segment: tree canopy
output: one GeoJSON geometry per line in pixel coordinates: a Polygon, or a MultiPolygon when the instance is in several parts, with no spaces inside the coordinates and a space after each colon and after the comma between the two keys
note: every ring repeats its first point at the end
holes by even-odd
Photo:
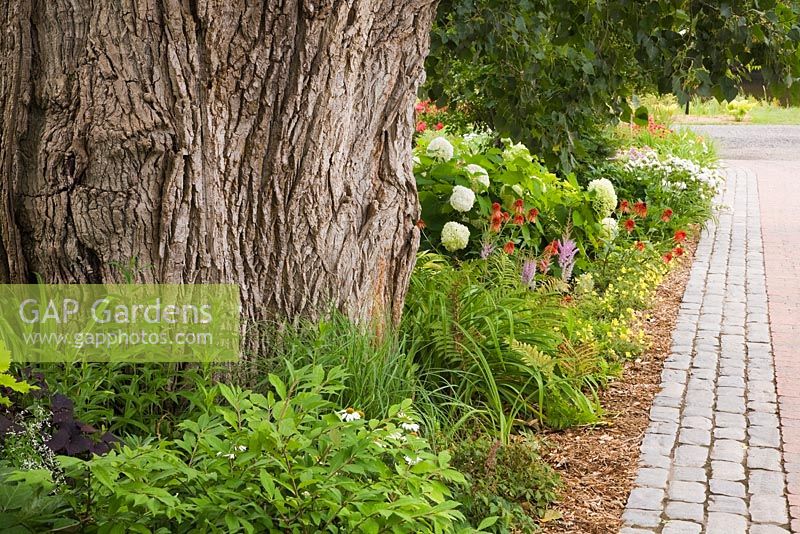
{"type": "MultiPolygon", "coordinates": [[[[630,118],[629,96],[641,90],[675,94],[683,104],[694,94],[732,101],[741,85],[757,67],[776,96],[800,97],[800,3],[795,1],[751,0],[718,3],[695,0],[444,0],[440,5],[432,36],[432,50],[426,65],[428,74],[427,93],[441,104],[458,104],[471,118],[535,146],[548,162],[567,170],[593,149],[592,136],[609,120],[630,118]]],[[[646,118],[645,109],[638,112],[646,118]]]]}

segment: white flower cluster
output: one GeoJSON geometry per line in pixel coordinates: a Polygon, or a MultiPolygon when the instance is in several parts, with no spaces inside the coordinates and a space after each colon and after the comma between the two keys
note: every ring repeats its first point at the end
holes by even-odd
{"type": "Polygon", "coordinates": [[[431,140],[427,147],[426,153],[430,157],[437,160],[445,162],[451,160],[454,154],[454,146],[444,137],[439,136],[431,140]]]}
{"type": "Polygon", "coordinates": [[[485,189],[490,186],[490,182],[489,178],[488,173],[482,166],[475,164],[469,164],[466,166],[466,170],[470,176],[473,184],[473,186],[481,186],[485,189]]]}
{"type": "Polygon", "coordinates": [[[444,247],[450,252],[454,252],[466,248],[470,236],[470,232],[468,227],[460,223],[451,221],[445,224],[441,233],[441,241],[444,247]]]}
{"type": "Polygon", "coordinates": [[[601,178],[593,180],[588,184],[587,191],[594,194],[593,206],[596,212],[602,217],[606,217],[614,211],[617,205],[617,195],[614,186],[608,179],[601,178]]]}
{"type": "Polygon", "coordinates": [[[673,156],[662,159],[652,150],[626,154],[628,158],[624,165],[625,169],[630,172],[645,170],[661,177],[661,185],[663,189],[674,192],[687,190],[690,182],[711,195],[716,192],[724,180],[719,170],[700,166],[693,161],[673,156]]]}
{"type": "Polygon", "coordinates": [[[600,221],[601,227],[602,227],[601,234],[601,238],[607,241],[613,241],[617,236],[619,232],[617,220],[610,217],[606,217],[600,221]]]}
{"type": "Polygon", "coordinates": [[[449,200],[450,204],[456,211],[463,212],[467,212],[472,209],[475,201],[475,193],[470,189],[463,186],[457,185],[453,187],[451,196],[449,200]]]}

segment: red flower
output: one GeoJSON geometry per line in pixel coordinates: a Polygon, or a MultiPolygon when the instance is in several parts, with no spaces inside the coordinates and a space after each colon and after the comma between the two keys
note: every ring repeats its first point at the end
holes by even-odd
{"type": "Polygon", "coordinates": [[[498,210],[492,214],[491,219],[490,231],[494,232],[499,232],[501,228],[503,221],[503,215],[498,210]]]}
{"type": "Polygon", "coordinates": [[[672,262],[673,256],[672,252],[668,252],[662,256],[663,261],[666,263],[672,262]]]}
{"type": "Polygon", "coordinates": [[[684,255],[684,250],[681,246],[677,246],[672,251],[674,255],[679,257],[684,255]]]}
{"type": "Polygon", "coordinates": [[[421,230],[425,228],[426,228],[426,223],[421,219],[419,219],[416,224],[417,227],[421,230]]]}
{"type": "Polygon", "coordinates": [[[520,215],[524,214],[524,203],[522,199],[516,199],[514,203],[514,208],[515,214],[520,215]]]}
{"type": "Polygon", "coordinates": [[[671,208],[667,208],[662,212],[661,219],[664,222],[669,222],[673,214],[673,210],[669,209],[671,208]]]}
{"type": "Polygon", "coordinates": [[[426,109],[426,103],[424,102],[419,102],[415,104],[415,110],[417,113],[421,113],[425,111],[426,109]]]}
{"type": "Polygon", "coordinates": [[[619,209],[621,213],[626,214],[630,212],[630,205],[628,200],[622,200],[619,205],[619,209]]]}
{"type": "Polygon", "coordinates": [[[565,295],[562,299],[562,304],[567,305],[568,305],[573,302],[573,297],[570,295],[565,295]]]}
{"type": "Polygon", "coordinates": [[[632,218],[628,218],[625,222],[624,224],[625,230],[629,233],[630,233],[634,230],[635,226],[635,222],[632,218]]]}
{"type": "Polygon", "coordinates": [[[677,230],[674,235],[674,238],[675,242],[679,243],[684,242],[687,236],[686,232],[682,230],[677,230]]]}
{"type": "Polygon", "coordinates": [[[504,211],[503,213],[502,211],[503,222],[508,222],[510,218],[510,214],[509,213],[504,211]]]}
{"type": "Polygon", "coordinates": [[[523,215],[515,215],[513,219],[514,224],[522,226],[525,223],[525,219],[523,215]]]}
{"type": "Polygon", "coordinates": [[[443,128],[444,127],[442,122],[438,122],[435,126],[435,130],[442,130],[443,128]]]}
{"type": "Polygon", "coordinates": [[[512,241],[508,241],[504,246],[503,249],[505,253],[510,255],[514,253],[515,247],[514,243],[512,241]]]}
{"type": "Polygon", "coordinates": [[[637,241],[635,244],[635,248],[639,251],[644,251],[645,247],[645,243],[641,241],[637,241]]]}
{"type": "Polygon", "coordinates": [[[498,202],[494,202],[492,205],[492,211],[495,212],[500,212],[501,210],[501,206],[498,202]]]}
{"type": "Polygon", "coordinates": [[[528,212],[527,218],[530,223],[536,223],[539,212],[536,208],[531,208],[528,212]]]}
{"type": "Polygon", "coordinates": [[[553,240],[551,243],[546,246],[544,250],[544,254],[550,256],[558,254],[558,251],[559,245],[557,240],[553,240]]]}
{"type": "Polygon", "coordinates": [[[647,216],[647,204],[643,201],[637,201],[633,206],[633,212],[638,216],[644,218],[647,216]]]}
{"type": "Polygon", "coordinates": [[[423,121],[421,121],[417,123],[416,127],[416,131],[422,133],[420,132],[424,132],[427,128],[427,124],[423,121]]]}

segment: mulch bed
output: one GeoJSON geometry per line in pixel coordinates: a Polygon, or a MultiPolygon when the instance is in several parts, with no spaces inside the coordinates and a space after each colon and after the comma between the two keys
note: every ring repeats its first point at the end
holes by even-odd
{"type": "Polygon", "coordinates": [[[697,243],[696,239],[685,247],[686,253],[680,263],[669,273],[656,291],[651,309],[647,311],[651,318],[645,326],[651,347],[637,359],[627,363],[621,377],[599,394],[604,411],[603,424],[547,434],[544,438],[547,449],[545,458],[561,475],[563,486],[560,499],[552,508],[562,517],[541,524],[543,531],[549,533],[605,534],[620,531],[621,516],[635,477],[641,440],[649,422],[649,412],[654,396],[658,392],[663,362],[669,354],[672,334],[697,243]]]}

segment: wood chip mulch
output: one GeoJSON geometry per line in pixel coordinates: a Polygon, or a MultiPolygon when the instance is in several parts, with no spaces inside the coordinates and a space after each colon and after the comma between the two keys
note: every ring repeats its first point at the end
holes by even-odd
{"type": "Polygon", "coordinates": [[[608,534],[618,532],[621,526],[621,516],[636,473],[640,442],[649,423],[649,412],[654,396],[658,392],[663,362],[670,353],[671,337],[697,243],[696,239],[685,247],[686,253],[679,264],[673,268],[656,291],[651,308],[645,312],[652,316],[645,326],[651,347],[634,361],[626,363],[623,374],[599,395],[604,411],[603,424],[590,427],[574,428],[544,436],[547,452],[544,457],[560,474],[563,482],[560,498],[553,506],[553,511],[561,517],[541,524],[544,533],[608,534]]]}

